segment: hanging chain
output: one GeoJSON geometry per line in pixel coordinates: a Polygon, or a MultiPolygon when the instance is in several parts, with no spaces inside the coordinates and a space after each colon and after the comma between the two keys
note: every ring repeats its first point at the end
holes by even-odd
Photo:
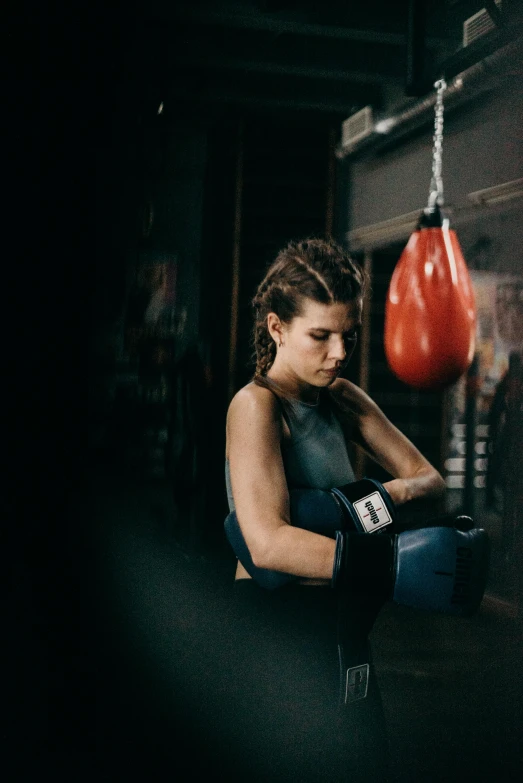
{"type": "Polygon", "coordinates": [[[441,207],[444,201],[443,194],[442,167],[443,116],[444,109],[443,104],[443,94],[448,85],[443,78],[433,84],[437,92],[435,108],[434,140],[433,150],[432,173],[428,205],[429,209],[434,209],[437,205],[441,207]]]}

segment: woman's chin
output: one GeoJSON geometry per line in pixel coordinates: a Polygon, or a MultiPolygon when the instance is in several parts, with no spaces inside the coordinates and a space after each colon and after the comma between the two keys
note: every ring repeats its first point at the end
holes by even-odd
{"type": "Polygon", "coordinates": [[[320,371],[321,386],[328,386],[334,382],[339,376],[339,371],[332,372],[323,370],[324,371],[320,371]]]}

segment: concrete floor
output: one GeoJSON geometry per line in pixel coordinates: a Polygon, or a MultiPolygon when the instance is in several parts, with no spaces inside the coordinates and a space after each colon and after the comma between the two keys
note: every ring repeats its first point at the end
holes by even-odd
{"type": "MultiPolygon", "coordinates": [[[[49,754],[49,742],[61,759],[64,735],[69,742],[69,754],[95,764],[97,773],[109,781],[137,777],[155,780],[209,776],[218,754],[227,755],[227,739],[212,722],[232,704],[227,639],[223,639],[222,613],[235,563],[226,550],[202,555],[191,553],[180,541],[181,522],[177,517],[170,489],[162,479],[139,479],[98,470],[91,477],[89,510],[84,516],[89,528],[80,538],[87,550],[79,561],[83,570],[80,638],[85,642],[84,655],[68,663],[74,680],[68,699],[62,699],[57,730],[63,736],[48,735],[43,752],[49,754]],[[221,645],[225,673],[219,671],[221,645]],[[201,606],[207,607],[202,624],[201,606]]],[[[495,589],[504,582],[499,573],[477,616],[464,620],[420,612],[390,604],[383,609],[372,632],[374,656],[388,722],[394,783],[414,783],[418,781],[513,781],[523,768],[521,732],[522,622],[513,605],[495,589]]],[[[59,677],[55,673],[46,689],[52,694],[59,677]]],[[[494,551],[493,568],[502,568],[494,551]]]]}

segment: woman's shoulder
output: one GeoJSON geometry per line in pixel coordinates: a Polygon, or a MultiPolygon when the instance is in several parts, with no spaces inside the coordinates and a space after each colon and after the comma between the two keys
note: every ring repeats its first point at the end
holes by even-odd
{"type": "Polygon", "coordinates": [[[272,419],[276,418],[279,411],[278,401],[274,393],[270,390],[251,381],[236,393],[230,403],[228,411],[228,418],[232,419],[247,417],[268,418],[272,419]]]}
{"type": "Polygon", "coordinates": [[[277,399],[273,393],[268,389],[251,382],[238,391],[232,399],[227,413],[226,430],[227,443],[226,448],[226,456],[229,457],[229,448],[234,444],[247,443],[250,449],[254,444],[272,444],[270,448],[276,448],[284,435],[282,427],[282,418],[277,399]]]}

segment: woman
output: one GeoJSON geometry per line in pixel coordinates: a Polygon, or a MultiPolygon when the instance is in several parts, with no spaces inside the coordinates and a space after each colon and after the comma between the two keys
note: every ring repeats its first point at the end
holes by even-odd
{"type": "Polygon", "coordinates": [[[251,748],[254,778],[265,779],[267,759],[271,760],[271,779],[319,781],[386,779],[386,742],[381,705],[372,666],[365,697],[341,707],[337,698],[340,648],[347,668],[370,663],[368,635],[379,607],[374,597],[345,599],[340,607],[338,593],[331,588],[336,543],[331,538],[290,526],[289,490],[300,487],[327,489],[355,481],[347,450],[350,443],[357,444],[394,478],[383,485],[397,507],[415,499],[435,498],[445,490],[441,476],[359,387],[339,377],[354,350],[361,321],[364,280],[362,271],[342,248],[330,241],[315,239],[289,244],[270,267],[254,298],[256,369],[253,381],[239,391],[231,402],[227,418],[226,476],[229,505],[235,512],[255,566],[295,575],[295,581],[272,592],[258,586],[238,561],[234,591],[243,614],[245,632],[242,641],[245,665],[241,680],[247,697],[260,709],[260,734],[251,748]]]}

